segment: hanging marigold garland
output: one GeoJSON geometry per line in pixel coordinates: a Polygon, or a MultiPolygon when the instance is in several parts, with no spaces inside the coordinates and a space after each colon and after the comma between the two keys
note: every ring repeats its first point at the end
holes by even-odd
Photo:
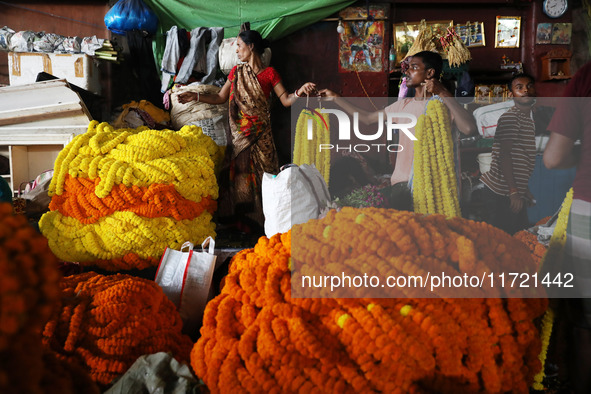
{"type": "Polygon", "coordinates": [[[321,145],[330,144],[330,126],[328,114],[319,113],[318,109],[314,110],[305,108],[300,114],[297,121],[294,145],[293,162],[298,165],[307,164],[314,164],[321,174],[328,186],[330,175],[330,167],[331,149],[326,149],[319,150],[321,145]],[[308,124],[311,124],[312,135],[310,140],[308,133],[308,124]]]}
{"type": "MultiPolygon", "coordinates": [[[[573,189],[571,188],[568,192],[562,204],[550,242],[549,246],[540,264],[541,270],[553,274],[552,270],[548,268],[545,264],[551,264],[555,266],[559,266],[562,259],[562,255],[566,241],[566,233],[573,196],[573,189]]],[[[554,322],[554,311],[550,308],[548,308],[542,320],[541,338],[542,342],[542,350],[539,355],[539,357],[542,367],[535,376],[532,388],[536,390],[544,390],[543,381],[545,374],[545,363],[546,357],[554,322]]]]}
{"type": "Polygon", "coordinates": [[[51,355],[44,351],[40,332],[50,316],[60,296],[59,285],[60,275],[56,258],[48,247],[46,239],[36,232],[23,215],[12,215],[12,205],[4,202],[0,206],[0,393],[61,393],[66,394],[84,391],[90,394],[98,393],[98,389],[89,378],[87,372],[67,363],[55,362],[51,355]]]}
{"type": "Polygon", "coordinates": [[[414,145],[415,157],[414,161],[413,192],[414,211],[420,213],[440,213],[450,217],[461,216],[457,187],[457,181],[454,162],[454,154],[449,115],[446,106],[438,99],[432,99],[428,101],[426,113],[420,116],[415,127],[417,140],[414,145]]]}
{"type": "Polygon", "coordinates": [[[526,392],[539,368],[540,339],[534,321],[546,308],[548,299],[422,298],[292,298],[292,270],[294,261],[308,263],[318,269],[354,256],[364,256],[364,272],[380,268],[386,256],[402,258],[409,267],[425,262],[439,260],[450,265],[469,267],[481,263],[509,267],[534,266],[526,248],[508,235],[488,225],[457,218],[447,220],[441,215],[422,216],[413,213],[371,208],[359,209],[345,207],[339,212],[332,211],[324,218],[296,226],[288,233],[260,238],[254,248],[240,252],[233,259],[221,293],[206,306],[200,338],[191,352],[191,363],[197,375],[204,380],[211,392],[329,392],[406,392],[435,390],[439,392],[526,392]]]}
{"type": "Polygon", "coordinates": [[[58,358],[82,365],[89,370],[93,380],[103,386],[110,384],[112,380],[126,372],[139,356],[163,351],[172,353],[179,362],[188,361],[190,350],[193,344],[189,337],[181,334],[182,321],[175,307],[155,282],[148,280],[121,274],[105,276],[90,272],[64,278],[60,284],[62,293],[61,303],[43,330],[43,342],[45,346],[54,351],[58,358]]]}
{"type": "Polygon", "coordinates": [[[177,132],[169,130],[152,130],[145,127],[115,130],[110,124],[92,121],[86,133],[75,137],[60,153],[55,163],[55,173],[49,188],[52,199],[49,212],[40,219],[40,227],[54,253],[61,259],[111,270],[128,269],[141,269],[156,265],[165,247],[178,248],[186,241],[200,243],[208,236],[215,236],[215,226],[211,219],[217,205],[218,190],[214,167],[222,161],[216,144],[196,126],[186,126],[177,132]]]}

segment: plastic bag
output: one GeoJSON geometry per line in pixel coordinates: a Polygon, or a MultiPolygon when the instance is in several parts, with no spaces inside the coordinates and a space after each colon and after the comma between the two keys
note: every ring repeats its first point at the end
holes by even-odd
{"type": "Polygon", "coordinates": [[[81,46],[81,52],[82,52],[90,56],[94,56],[95,55],[95,51],[101,49],[103,46],[105,40],[103,39],[99,39],[95,36],[90,36],[92,37],[85,37],[82,39],[81,46]]]}
{"type": "MultiPolygon", "coordinates": [[[[220,68],[225,75],[228,75],[233,67],[240,63],[236,50],[236,45],[237,37],[230,38],[224,39],[220,45],[218,53],[218,57],[220,68]]],[[[269,66],[271,59],[272,54],[270,48],[265,48],[265,49],[261,57],[264,67],[269,66]]]]}
{"type": "Polygon", "coordinates": [[[314,165],[304,164],[300,166],[292,165],[284,166],[277,176],[264,172],[262,180],[262,201],[265,220],[264,225],[265,233],[268,238],[277,233],[284,233],[290,230],[292,225],[305,223],[311,219],[319,218],[324,208],[330,204],[331,200],[329,191],[323,177],[314,165]]]}
{"type": "Polygon", "coordinates": [[[151,34],[156,32],[158,24],[158,19],[155,13],[141,0],[119,0],[105,15],[104,20],[106,27],[111,31],[115,33],[124,35],[126,31],[139,30],[144,30],[151,34]]]}
{"type": "Polygon", "coordinates": [[[78,37],[65,37],[61,43],[55,48],[54,52],[67,53],[81,53],[81,43],[82,39],[78,37]]]}
{"type": "Polygon", "coordinates": [[[183,244],[180,251],[175,250],[167,247],[162,257],[156,274],[155,281],[163,290],[167,297],[177,306],[183,322],[183,333],[190,334],[201,325],[203,313],[208,300],[209,292],[216,261],[216,255],[214,254],[215,242],[210,236],[203,241],[201,252],[194,251],[193,244],[188,241],[183,244]]]}
{"type": "Polygon", "coordinates": [[[13,34],[10,40],[9,51],[18,52],[31,52],[33,48],[33,41],[35,37],[35,32],[31,31],[20,31],[14,34],[13,34]]]}
{"type": "Polygon", "coordinates": [[[6,26],[2,27],[4,28],[0,28],[0,49],[7,50],[9,49],[10,41],[12,36],[14,35],[15,31],[11,29],[6,26]]]}
{"type": "Polygon", "coordinates": [[[33,50],[36,52],[53,52],[63,41],[66,38],[58,34],[50,33],[46,34],[42,32],[37,34],[33,40],[33,50]]]}

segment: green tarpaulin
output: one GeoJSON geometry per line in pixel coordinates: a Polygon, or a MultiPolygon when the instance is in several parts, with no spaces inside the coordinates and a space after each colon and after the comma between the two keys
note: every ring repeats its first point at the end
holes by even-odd
{"type": "Polygon", "coordinates": [[[250,21],[251,29],[259,31],[263,37],[272,40],[276,40],[339,11],[355,1],[349,0],[316,0],[312,1],[292,0],[197,0],[189,1],[167,0],[143,0],[156,13],[159,19],[159,30],[156,36],[154,50],[158,65],[163,52],[166,40],[166,32],[174,25],[189,31],[197,27],[225,27],[225,38],[237,36],[242,23],[250,21]]]}

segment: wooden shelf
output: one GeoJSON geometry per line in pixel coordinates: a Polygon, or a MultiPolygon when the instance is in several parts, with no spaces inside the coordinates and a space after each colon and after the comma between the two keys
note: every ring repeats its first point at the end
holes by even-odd
{"type": "Polygon", "coordinates": [[[65,145],[69,143],[75,135],[85,133],[91,118],[77,93],[73,91],[65,80],[53,80],[25,85],[4,87],[0,89],[0,156],[8,158],[9,166],[9,173],[0,175],[7,180],[14,193],[18,192],[20,185],[33,179],[42,172],[52,169],[58,155],[65,145]]]}

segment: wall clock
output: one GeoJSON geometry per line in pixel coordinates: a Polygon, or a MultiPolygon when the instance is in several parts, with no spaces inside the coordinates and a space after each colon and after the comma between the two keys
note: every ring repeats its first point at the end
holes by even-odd
{"type": "Polygon", "coordinates": [[[559,18],[565,14],[568,8],[568,0],[544,0],[543,5],[543,11],[548,17],[555,18],[559,18]]]}

